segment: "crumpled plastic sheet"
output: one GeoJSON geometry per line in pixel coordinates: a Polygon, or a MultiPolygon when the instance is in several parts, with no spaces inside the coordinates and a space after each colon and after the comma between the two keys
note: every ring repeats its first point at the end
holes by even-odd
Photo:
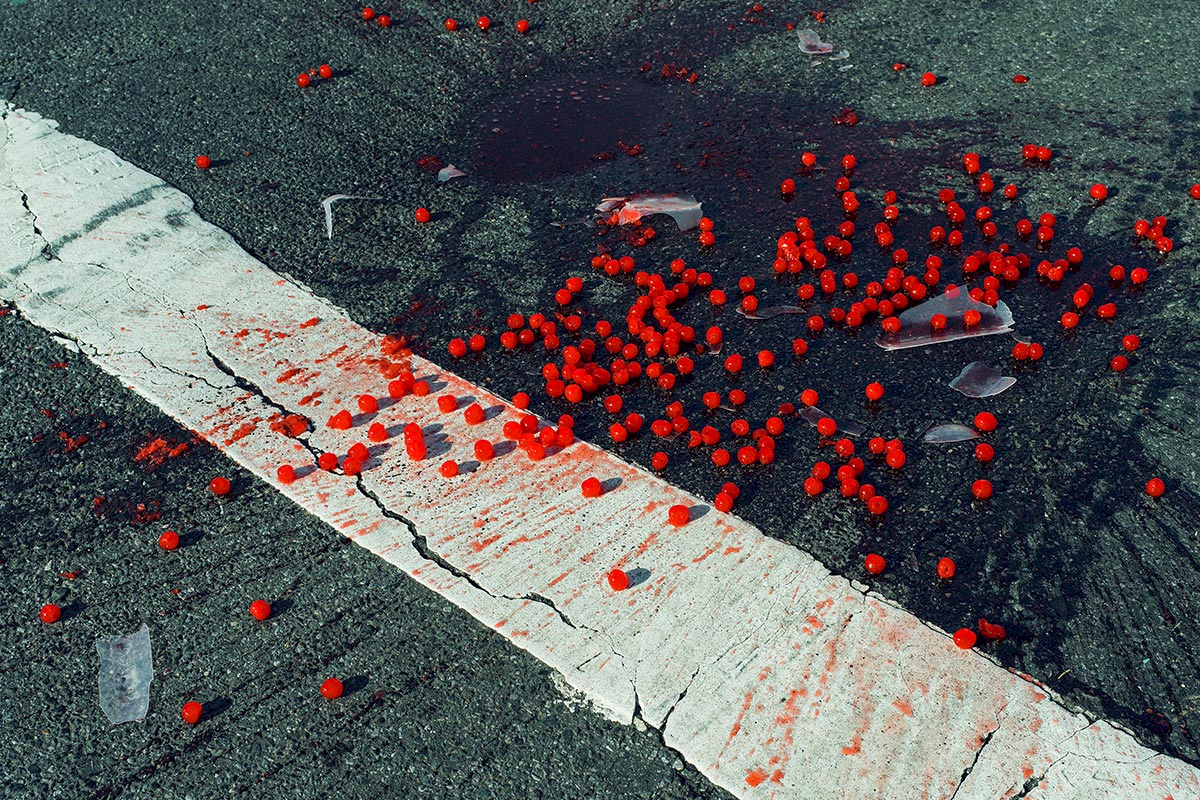
{"type": "Polygon", "coordinates": [[[927,443],[944,444],[968,441],[979,438],[979,433],[971,427],[956,423],[944,423],[930,426],[922,435],[921,441],[927,443]]]}
{"type": "Polygon", "coordinates": [[[596,207],[596,212],[607,218],[610,224],[633,224],[639,222],[642,217],[662,213],[670,215],[682,232],[698,226],[702,215],[701,204],[693,196],[658,193],[642,193],[626,197],[616,197],[604,198],[596,207]]]}
{"type": "Polygon", "coordinates": [[[148,626],[144,623],[139,630],[126,636],[116,635],[95,640],[100,661],[99,680],[99,697],[101,708],[110,721],[114,724],[144,719],[148,712],[150,684],[153,678],[152,654],[148,626]]]}
{"type": "Polygon", "coordinates": [[[753,311],[747,311],[739,305],[736,308],[737,313],[748,319],[755,320],[763,320],[768,319],[785,314],[801,314],[806,313],[806,309],[796,306],[782,305],[759,308],[753,311]]]}
{"type": "Polygon", "coordinates": [[[962,287],[954,287],[939,296],[907,309],[899,315],[900,331],[884,333],[876,339],[877,345],[888,350],[902,349],[953,341],[980,336],[1011,332],[1014,322],[1013,314],[1003,301],[999,301],[995,307],[971,299],[966,289],[962,287]],[[962,318],[967,310],[978,311],[981,318],[978,324],[968,327],[962,318]],[[947,318],[945,328],[941,331],[933,331],[930,322],[937,313],[947,318]]]}
{"type": "Polygon", "coordinates": [[[798,30],[799,44],[800,49],[804,54],[815,55],[824,54],[832,52],[835,47],[831,44],[822,41],[816,32],[810,29],[798,30]]]}
{"type": "Polygon", "coordinates": [[[950,382],[949,386],[967,397],[976,398],[990,397],[1001,393],[1016,384],[1016,378],[1009,376],[1005,376],[997,369],[980,361],[973,361],[965,366],[959,374],[950,382]]]}
{"type": "Polygon", "coordinates": [[[816,406],[804,406],[798,410],[799,416],[808,422],[815,428],[823,417],[833,419],[837,422],[839,433],[847,436],[860,437],[866,433],[866,427],[852,420],[844,421],[836,420],[833,416],[824,412],[816,406]]]}
{"type": "Polygon", "coordinates": [[[356,196],[341,194],[335,194],[324,198],[321,202],[324,209],[325,225],[328,239],[332,240],[333,228],[333,223],[332,204],[337,201],[346,200],[358,200],[377,201],[379,198],[360,196],[356,196]]]}

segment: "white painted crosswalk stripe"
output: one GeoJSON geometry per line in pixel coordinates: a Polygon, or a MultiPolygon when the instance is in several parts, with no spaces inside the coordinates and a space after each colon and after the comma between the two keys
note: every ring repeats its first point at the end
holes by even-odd
{"type": "Polygon", "coordinates": [[[733,516],[708,511],[680,529],[666,525],[669,504],[702,502],[598,448],[579,442],[539,463],[511,451],[454,480],[437,474],[442,457],[468,461],[475,438],[499,441],[501,424],[517,415],[500,400],[417,356],[408,365],[446,392],[500,411],[480,426],[438,411],[433,398],[405,397],[374,415],[395,434],[356,477],[315,470],[288,486],[275,481],[280,463],[309,465],[317,452],[341,453],[366,436],[366,419],[347,432],[328,429],[324,420],[363,393],[386,394],[379,372],[380,338],[304,287],[268,269],[193,212],[189,198],[99,146],[60,133],[34,113],[9,110],[0,165],[0,294],[35,323],[78,344],[98,364],[342,533],[394,564],[556,669],[608,715],[629,722],[637,713],[714,782],[746,797],[1177,798],[1200,796],[1200,775],[1192,766],[1141,747],[1129,734],[1065,709],[1040,685],[1002,669],[978,653],[957,651],[949,637],[733,516]],[[405,459],[396,430],[415,421],[428,430],[431,455],[420,463],[405,459]],[[603,575],[614,566],[648,572],[643,582],[621,594],[608,588],[603,575]],[[271,424],[291,412],[312,419],[312,429],[302,442],[279,433],[271,424]],[[578,486],[593,475],[612,487],[600,498],[585,500],[578,486]]]}

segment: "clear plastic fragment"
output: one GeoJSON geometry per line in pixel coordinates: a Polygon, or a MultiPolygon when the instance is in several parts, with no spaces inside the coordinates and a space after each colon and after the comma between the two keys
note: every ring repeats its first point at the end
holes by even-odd
{"type": "Polygon", "coordinates": [[[662,213],[670,215],[682,231],[689,230],[698,226],[702,217],[701,204],[693,196],[656,193],[644,193],[625,197],[603,198],[595,210],[611,225],[638,223],[642,217],[662,213]]]}
{"type": "Polygon", "coordinates": [[[148,626],[144,623],[138,631],[127,636],[116,635],[95,640],[100,661],[99,680],[99,697],[101,708],[112,724],[142,720],[148,712],[150,684],[153,678],[152,657],[148,626]]]}
{"type": "Polygon", "coordinates": [[[1016,378],[1009,376],[1004,376],[999,370],[980,361],[975,361],[966,365],[959,374],[950,382],[949,386],[967,397],[976,398],[982,398],[996,395],[1012,387],[1016,382],[1016,378]]]}
{"type": "Polygon", "coordinates": [[[440,169],[437,175],[439,182],[445,182],[455,178],[467,176],[467,173],[451,164],[450,164],[440,169]]]}
{"type": "Polygon", "coordinates": [[[377,201],[379,198],[346,195],[342,194],[335,194],[324,198],[321,202],[324,209],[326,231],[328,239],[332,240],[333,226],[332,204],[337,201],[344,200],[358,200],[377,201]]]}
{"type": "Polygon", "coordinates": [[[927,429],[921,437],[921,442],[940,444],[968,441],[979,437],[979,433],[972,428],[965,425],[954,423],[935,424],[927,429]]]}
{"type": "Polygon", "coordinates": [[[980,336],[1011,332],[1014,321],[1011,311],[1002,300],[993,308],[985,303],[974,301],[963,287],[953,287],[938,297],[908,309],[899,315],[900,328],[898,332],[886,332],[876,339],[877,345],[888,350],[904,349],[980,336]],[[968,326],[964,320],[964,313],[972,310],[979,312],[980,318],[976,324],[968,326]],[[944,329],[934,332],[931,322],[936,314],[944,317],[944,329]]]}
{"type": "Polygon", "coordinates": [[[834,45],[822,41],[816,32],[810,29],[798,30],[800,50],[804,53],[811,55],[816,55],[828,53],[833,51],[834,45]]]}
{"type": "Polygon", "coordinates": [[[737,313],[748,319],[755,320],[763,320],[785,314],[799,314],[806,313],[805,309],[795,306],[782,305],[759,308],[753,311],[746,311],[740,304],[736,307],[737,313]]]}
{"type": "MultiPolygon", "coordinates": [[[[798,415],[815,427],[821,419],[826,418],[834,419],[834,417],[815,406],[804,406],[798,410],[798,415]]],[[[853,421],[837,421],[838,433],[848,436],[861,437],[866,431],[865,427],[853,421]]]]}

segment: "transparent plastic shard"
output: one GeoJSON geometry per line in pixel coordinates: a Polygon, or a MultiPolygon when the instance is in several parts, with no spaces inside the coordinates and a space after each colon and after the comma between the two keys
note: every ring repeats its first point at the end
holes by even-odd
{"type": "Polygon", "coordinates": [[[949,386],[967,397],[976,398],[990,397],[999,394],[1015,385],[1016,379],[1010,376],[1005,376],[997,369],[979,361],[974,361],[965,366],[956,378],[951,381],[949,386]]]}
{"type": "Polygon", "coordinates": [[[99,697],[102,710],[113,724],[141,720],[147,715],[149,703],[149,689],[153,676],[151,647],[148,626],[144,623],[138,631],[127,636],[116,635],[95,640],[100,660],[99,683],[99,697]]]}
{"type": "Polygon", "coordinates": [[[935,424],[927,429],[921,437],[922,442],[937,444],[942,444],[969,441],[979,437],[979,433],[972,428],[965,425],[954,423],[935,424]]]}
{"type": "Polygon", "coordinates": [[[332,204],[337,201],[346,200],[358,200],[377,201],[379,198],[346,195],[342,194],[336,194],[324,198],[321,202],[324,209],[326,231],[328,239],[332,240],[333,224],[332,204]]]}
{"type": "Polygon", "coordinates": [[[450,164],[440,169],[437,175],[439,182],[445,182],[455,178],[467,176],[467,173],[451,164],[450,164]]]}
{"type": "Polygon", "coordinates": [[[625,197],[603,198],[596,210],[610,225],[631,224],[639,222],[642,217],[664,213],[670,215],[682,231],[689,230],[698,226],[702,217],[701,204],[693,196],[656,193],[644,193],[625,197]]]}
{"type": "MultiPolygon", "coordinates": [[[[816,428],[821,419],[826,418],[835,419],[833,416],[824,412],[816,406],[805,406],[799,409],[798,414],[816,428]]],[[[848,436],[861,437],[866,431],[865,427],[853,421],[837,421],[838,433],[848,436]]]]}
{"type": "Polygon", "coordinates": [[[965,288],[953,287],[938,297],[908,309],[899,315],[900,330],[894,333],[886,332],[876,339],[877,345],[888,350],[895,350],[953,341],[972,337],[1011,332],[1014,321],[1011,311],[1003,301],[999,301],[995,308],[971,299],[965,288]],[[974,325],[967,325],[963,315],[972,309],[980,314],[980,320],[974,325]],[[944,316],[944,330],[934,331],[930,322],[936,315],[944,316]]]}
{"type": "Polygon", "coordinates": [[[738,314],[748,319],[755,320],[763,320],[768,319],[785,314],[799,314],[806,313],[805,309],[795,306],[789,306],[785,305],[760,308],[753,311],[747,311],[739,305],[736,308],[738,314]]]}
{"type": "Polygon", "coordinates": [[[816,32],[810,29],[798,30],[800,50],[804,53],[811,55],[817,55],[829,53],[833,51],[834,45],[822,41],[816,32]]]}

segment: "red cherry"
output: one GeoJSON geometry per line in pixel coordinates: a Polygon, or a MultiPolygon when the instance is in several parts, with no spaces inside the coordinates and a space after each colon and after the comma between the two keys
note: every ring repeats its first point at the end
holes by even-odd
{"type": "Polygon", "coordinates": [[[227,478],[220,476],[212,478],[209,485],[210,490],[214,495],[219,496],[227,495],[231,489],[231,483],[227,478]]]}
{"type": "Polygon", "coordinates": [[[343,685],[341,681],[335,678],[328,678],[322,684],[320,688],[321,695],[328,699],[335,699],[341,696],[343,692],[343,685]]]}
{"type": "Polygon", "coordinates": [[[1156,477],[1149,480],[1145,486],[1145,491],[1148,496],[1156,498],[1161,496],[1165,491],[1165,482],[1161,479],[1156,477]]]}
{"type": "Polygon", "coordinates": [[[981,412],[974,417],[974,426],[981,432],[990,432],[995,430],[998,424],[996,417],[989,412],[981,412]]]}
{"type": "Polygon", "coordinates": [[[196,724],[200,719],[203,712],[203,708],[201,703],[194,701],[189,701],[182,706],[181,713],[181,717],[185,723],[192,725],[196,724]]]}
{"type": "Polygon", "coordinates": [[[944,580],[948,580],[954,576],[956,571],[956,565],[954,561],[946,556],[938,560],[937,569],[938,577],[944,580]]]}
{"type": "Polygon", "coordinates": [[[268,619],[271,614],[271,606],[264,600],[259,599],[252,602],[249,607],[250,614],[257,620],[262,621],[268,619]]]}
{"type": "Polygon", "coordinates": [[[961,628],[954,633],[953,638],[955,645],[961,649],[966,650],[973,648],[977,641],[977,637],[974,631],[966,628],[961,628]]]}
{"type": "Polygon", "coordinates": [[[161,549],[170,551],[177,548],[180,540],[178,535],[175,531],[167,530],[158,538],[158,544],[161,549]]]}
{"type": "Polygon", "coordinates": [[[886,564],[886,560],[881,556],[872,552],[866,556],[864,563],[864,567],[869,574],[874,575],[879,575],[885,570],[886,564]]]}
{"type": "Polygon", "coordinates": [[[39,615],[42,621],[48,624],[53,623],[59,620],[61,616],[61,608],[57,605],[52,603],[43,605],[40,610],[39,615]]]}
{"type": "Polygon", "coordinates": [[[622,591],[629,587],[630,580],[626,572],[620,569],[612,569],[607,576],[607,580],[611,588],[615,591],[622,591]]]}

